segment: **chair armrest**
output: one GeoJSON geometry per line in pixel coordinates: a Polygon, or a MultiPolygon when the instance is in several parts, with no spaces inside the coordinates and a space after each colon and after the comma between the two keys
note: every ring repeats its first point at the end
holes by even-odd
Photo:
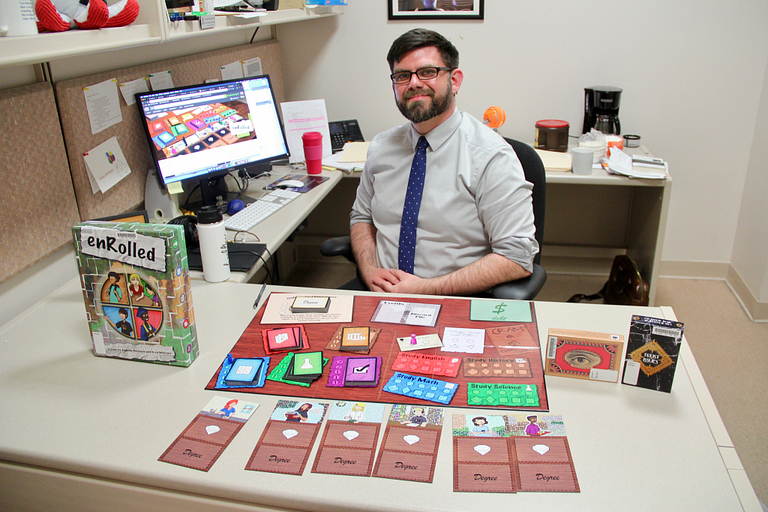
{"type": "Polygon", "coordinates": [[[533,300],[542,288],[546,281],[547,277],[546,270],[538,264],[534,264],[533,272],[528,277],[498,285],[491,290],[491,294],[494,298],[512,300],[533,300]]]}
{"type": "Polygon", "coordinates": [[[327,239],[322,242],[320,247],[320,251],[323,256],[342,256],[354,263],[354,259],[351,246],[351,241],[349,236],[344,236],[327,239]]]}

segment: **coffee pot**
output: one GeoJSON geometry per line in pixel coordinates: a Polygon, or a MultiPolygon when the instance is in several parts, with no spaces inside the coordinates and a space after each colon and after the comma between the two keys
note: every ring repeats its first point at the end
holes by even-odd
{"type": "Polygon", "coordinates": [[[593,128],[600,131],[605,134],[611,134],[620,135],[621,131],[618,114],[622,90],[621,88],[609,86],[594,86],[596,87],[585,88],[585,113],[584,118],[583,133],[589,133],[593,128]]]}

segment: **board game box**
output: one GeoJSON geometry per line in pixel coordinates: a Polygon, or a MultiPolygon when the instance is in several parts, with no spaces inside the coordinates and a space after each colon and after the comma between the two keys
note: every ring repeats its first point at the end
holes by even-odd
{"type": "Polygon", "coordinates": [[[87,221],[72,227],[76,256],[94,353],[98,356],[137,360],[179,366],[189,366],[198,355],[198,344],[191,293],[185,240],[182,226],[123,222],[87,221]]]}
{"type": "Polygon", "coordinates": [[[684,330],[684,323],[662,319],[633,315],[631,321],[627,345],[622,383],[625,384],[670,393],[671,389],[684,330]]]}

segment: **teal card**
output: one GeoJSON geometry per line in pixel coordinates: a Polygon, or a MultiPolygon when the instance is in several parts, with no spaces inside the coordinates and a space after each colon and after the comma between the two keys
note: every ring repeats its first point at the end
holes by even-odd
{"type": "Polygon", "coordinates": [[[529,301],[490,300],[482,299],[471,300],[470,320],[475,321],[516,322],[521,322],[528,323],[532,322],[531,305],[529,301]]]}

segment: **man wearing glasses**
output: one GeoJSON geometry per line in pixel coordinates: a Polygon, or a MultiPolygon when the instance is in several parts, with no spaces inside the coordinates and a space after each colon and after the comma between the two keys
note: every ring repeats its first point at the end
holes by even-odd
{"type": "Polygon", "coordinates": [[[456,108],[455,98],[464,77],[458,66],[458,52],[452,43],[438,33],[424,29],[413,29],[395,40],[387,55],[397,107],[410,122],[379,134],[372,140],[351,216],[351,238],[353,251],[364,283],[371,291],[449,295],[468,295],[480,293],[496,285],[530,275],[533,258],[537,251],[531,199],[531,184],[526,182],[520,162],[510,145],[499,135],[476,119],[456,108]]]}

